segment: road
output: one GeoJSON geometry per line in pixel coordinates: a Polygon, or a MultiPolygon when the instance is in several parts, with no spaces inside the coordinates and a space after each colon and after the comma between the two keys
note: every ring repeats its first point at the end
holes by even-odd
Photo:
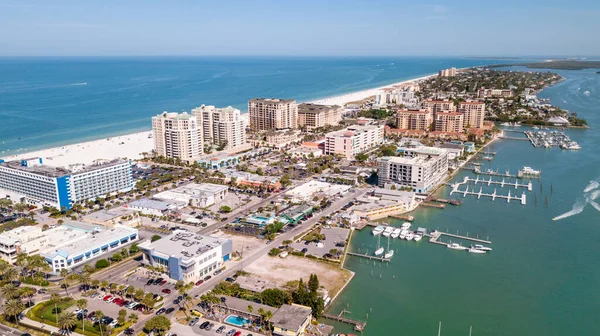
{"type": "Polygon", "coordinates": [[[7,326],[2,324],[0,324],[0,335],[4,336],[5,335],[22,335],[24,332],[21,331],[7,326]]]}
{"type": "MultiPolygon", "coordinates": [[[[214,276],[208,281],[199,286],[195,287],[187,293],[192,297],[202,295],[210,290],[217,284],[229,277],[233,276],[237,271],[243,269],[244,265],[250,264],[268,253],[274,247],[281,245],[284,240],[291,240],[302,232],[307,231],[318,221],[320,217],[328,216],[342,208],[346,204],[352,200],[365,194],[370,188],[365,188],[361,189],[357,188],[354,192],[350,193],[335,201],[327,208],[323,211],[315,214],[313,217],[297,226],[293,229],[289,231],[279,235],[272,241],[232,266],[228,265],[226,270],[222,272],[218,275],[214,276]]],[[[142,330],[144,322],[140,321],[134,327],[136,335],[142,330]]],[[[165,302],[164,308],[174,307],[178,309],[180,305],[176,305],[171,302],[165,302]]],[[[272,197],[266,199],[268,202],[272,197]]],[[[215,230],[214,226],[211,230],[215,230]]]]}

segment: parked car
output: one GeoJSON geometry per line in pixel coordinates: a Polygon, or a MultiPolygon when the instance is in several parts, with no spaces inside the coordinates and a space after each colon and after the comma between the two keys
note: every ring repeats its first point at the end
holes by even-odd
{"type": "Polygon", "coordinates": [[[154,283],[155,279],[149,279],[146,284],[147,285],[152,285],[154,283]]]}
{"type": "Polygon", "coordinates": [[[157,285],[161,283],[164,279],[162,278],[158,278],[153,281],[153,285],[157,285]]]}
{"type": "Polygon", "coordinates": [[[166,309],[165,314],[169,314],[173,312],[175,309],[176,308],[170,307],[166,309]]]}
{"type": "Polygon", "coordinates": [[[171,292],[171,290],[167,288],[163,289],[162,288],[161,292],[166,294],[170,294],[171,292]]]}
{"type": "Polygon", "coordinates": [[[111,295],[107,295],[102,299],[105,301],[107,301],[113,297],[111,295]]]}
{"type": "Polygon", "coordinates": [[[157,310],[155,314],[158,315],[163,314],[166,310],[165,308],[161,308],[157,310]]]}
{"type": "Polygon", "coordinates": [[[188,324],[193,327],[199,320],[199,318],[195,318],[188,324]]]}
{"type": "Polygon", "coordinates": [[[233,336],[234,333],[236,333],[236,329],[230,329],[232,330],[228,331],[226,335],[229,336],[233,336]]]}
{"type": "Polygon", "coordinates": [[[190,312],[191,314],[195,316],[202,317],[203,315],[204,314],[199,311],[200,310],[195,309],[191,309],[190,312]]]}
{"type": "Polygon", "coordinates": [[[166,280],[162,280],[159,284],[161,286],[167,283],[167,281],[166,280]]]}
{"type": "Polygon", "coordinates": [[[225,326],[221,326],[216,330],[217,334],[218,332],[219,334],[223,332],[226,327],[225,326]]]}
{"type": "Polygon", "coordinates": [[[209,275],[205,277],[204,280],[205,281],[207,281],[211,279],[213,277],[209,275]]]}
{"type": "Polygon", "coordinates": [[[231,283],[235,282],[235,279],[234,279],[230,277],[229,277],[224,280],[231,283]]]}
{"type": "Polygon", "coordinates": [[[201,285],[204,281],[205,280],[199,280],[194,284],[197,286],[201,285]]]}
{"type": "Polygon", "coordinates": [[[214,323],[209,323],[209,325],[205,327],[205,330],[209,331],[214,327],[214,323]]]}

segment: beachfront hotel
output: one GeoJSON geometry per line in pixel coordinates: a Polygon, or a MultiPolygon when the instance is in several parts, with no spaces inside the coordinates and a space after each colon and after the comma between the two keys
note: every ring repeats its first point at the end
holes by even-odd
{"type": "Polygon", "coordinates": [[[452,112],[456,111],[456,108],[453,101],[449,100],[424,100],[422,104],[422,108],[427,110],[433,113],[444,112],[452,112]]]}
{"type": "Polygon", "coordinates": [[[380,158],[378,171],[379,183],[380,187],[390,188],[394,186],[397,188],[409,188],[413,191],[419,193],[426,193],[438,184],[442,182],[448,171],[448,157],[446,149],[431,147],[419,147],[417,148],[400,148],[399,151],[405,156],[384,157],[380,158]]]}
{"type": "Polygon", "coordinates": [[[466,101],[460,103],[458,109],[459,112],[464,113],[464,128],[470,128],[472,127],[477,128],[483,128],[483,126],[485,115],[485,103],[483,102],[466,101]]]}
{"type": "Polygon", "coordinates": [[[9,161],[5,162],[0,160],[0,197],[9,198],[16,202],[23,202],[39,206],[50,206],[60,209],[69,210],[74,203],[84,201],[115,192],[126,192],[131,190],[134,186],[130,162],[120,159],[89,165],[72,165],[69,169],[44,165],[41,158],[32,158],[24,160],[9,161]]]}
{"type": "Polygon", "coordinates": [[[171,279],[189,282],[198,280],[218,269],[223,268],[225,262],[230,259],[230,255],[232,251],[232,240],[201,235],[182,230],[176,230],[170,235],[154,242],[146,241],[140,244],[139,247],[143,253],[142,263],[151,266],[164,268],[171,279]]]}
{"type": "Polygon", "coordinates": [[[201,125],[203,134],[203,139],[205,143],[218,145],[223,143],[227,143],[224,149],[238,148],[246,144],[246,137],[244,121],[241,117],[240,110],[229,106],[225,108],[216,108],[213,106],[202,105],[192,110],[192,114],[197,118],[197,125],[201,125]]]}
{"type": "Polygon", "coordinates": [[[201,125],[199,125],[197,119],[192,115],[185,112],[181,113],[171,112],[164,112],[152,118],[152,126],[154,149],[156,155],[168,158],[178,158],[184,161],[189,161],[200,156],[203,152],[203,133],[201,125]]]}
{"type": "Polygon", "coordinates": [[[446,132],[463,132],[464,126],[464,114],[459,112],[439,112],[435,114],[435,131],[446,132]]]}
{"type": "Polygon", "coordinates": [[[412,109],[417,108],[419,100],[415,93],[420,90],[420,86],[417,84],[409,83],[400,85],[389,88],[385,88],[378,91],[375,96],[375,100],[374,105],[378,107],[382,107],[390,105],[404,105],[404,107],[412,109]]]}
{"type": "Polygon", "coordinates": [[[275,130],[290,129],[294,129],[298,127],[298,107],[295,100],[290,100],[271,98],[256,98],[248,101],[249,123],[250,129],[257,131],[275,130]]]}
{"type": "Polygon", "coordinates": [[[456,76],[456,68],[454,67],[446,69],[443,70],[440,70],[438,74],[439,77],[452,77],[456,76]]]}
{"type": "Polygon", "coordinates": [[[63,225],[44,231],[38,226],[30,226],[20,227],[0,234],[0,256],[5,262],[15,263],[17,255],[23,253],[27,255],[40,255],[44,257],[54,273],[59,273],[63,269],[70,269],[106,254],[112,253],[121,249],[126,245],[138,240],[138,229],[116,224],[111,228],[74,221],[66,221],[63,225]]]}
{"type": "Polygon", "coordinates": [[[384,125],[366,125],[362,126],[358,125],[349,127],[343,130],[327,133],[325,143],[324,154],[329,155],[341,155],[349,159],[353,159],[355,155],[383,143],[384,133],[384,125]]]}
{"type": "Polygon", "coordinates": [[[336,105],[332,106],[307,103],[298,105],[298,127],[305,127],[308,131],[328,125],[337,126],[342,118],[343,107],[336,105]]]}
{"type": "Polygon", "coordinates": [[[401,109],[397,111],[396,120],[398,129],[417,130],[427,131],[430,130],[433,120],[433,116],[432,112],[424,109],[422,110],[413,110],[401,109]]]}

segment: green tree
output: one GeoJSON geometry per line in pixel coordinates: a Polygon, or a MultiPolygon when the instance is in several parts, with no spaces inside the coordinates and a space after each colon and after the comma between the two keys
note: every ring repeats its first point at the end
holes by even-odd
{"type": "Polygon", "coordinates": [[[24,311],[25,307],[25,306],[19,297],[14,299],[8,299],[4,305],[4,310],[5,314],[15,320],[15,321],[18,325],[19,321],[18,316],[24,311]]]}
{"type": "Polygon", "coordinates": [[[260,294],[260,299],[261,303],[269,306],[276,307],[280,307],[281,305],[291,303],[291,297],[289,293],[285,291],[281,290],[277,288],[271,288],[263,290],[260,294]]]}
{"type": "Polygon", "coordinates": [[[364,161],[368,160],[369,157],[368,154],[364,153],[357,153],[359,154],[355,155],[355,159],[360,162],[364,162],[364,161]]]}
{"type": "Polygon", "coordinates": [[[164,335],[171,327],[171,323],[169,319],[163,315],[159,315],[151,318],[144,324],[144,329],[149,332],[153,331],[157,335],[164,335]]]}
{"type": "Polygon", "coordinates": [[[292,184],[292,182],[288,174],[284,174],[280,179],[280,183],[285,187],[286,187],[292,184]]]}
{"type": "Polygon", "coordinates": [[[316,274],[311,274],[309,278],[308,284],[308,288],[311,293],[316,293],[319,287],[319,282],[318,278],[316,274]]]}
{"type": "Polygon", "coordinates": [[[118,313],[117,323],[121,326],[125,324],[126,322],[127,315],[127,311],[124,309],[120,309],[118,313]]]}
{"type": "Polygon", "coordinates": [[[3,280],[8,282],[15,281],[19,278],[19,274],[18,270],[14,267],[10,266],[12,267],[8,267],[2,274],[2,278],[3,280]]]}
{"type": "Polygon", "coordinates": [[[6,284],[0,288],[0,292],[1,292],[3,298],[7,300],[13,299],[19,296],[19,290],[15,285],[11,283],[6,284]]]}
{"type": "Polygon", "coordinates": [[[228,205],[224,205],[219,208],[219,210],[220,212],[225,213],[230,213],[232,211],[231,207],[227,206],[228,205]]]}
{"type": "Polygon", "coordinates": [[[140,250],[137,243],[133,243],[130,248],[129,251],[131,254],[139,252],[140,250]]]}
{"type": "Polygon", "coordinates": [[[130,297],[132,297],[134,294],[136,289],[132,286],[129,286],[126,291],[126,294],[130,297]]]}
{"type": "MultiPolygon", "coordinates": [[[[94,317],[99,321],[105,316],[103,312],[100,310],[96,310],[98,311],[95,311],[94,317]]],[[[98,323],[99,327],[101,336],[103,335],[102,323],[98,323]]]]}
{"type": "Polygon", "coordinates": [[[60,313],[57,318],[57,326],[67,334],[67,335],[71,333],[71,329],[76,325],[77,319],[76,315],[75,314],[71,312],[66,311],[61,313],[60,313]]]}
{"type": "Polygon", "coordinates": [[[140,302],[146,307],[146,311],[148,311],[153,308],[155,303],[154,298],[152,293],[147,293],[140,302]]]}
{"type": "Polygon", "coordinates": [[[95,266],[96,269],[100,269],[108,267],[110,264],[108,260],[104,259],[101,259],[96,261],[95,266]]]}
{"type": "Polygon", "coordinates": [[[144,290],[142,289],[137,289],[134,294],[134,298],[140,301],[144,298],[145,294],[144,290]]]}
{"type": "Polygon", "coordinates": [[[151,238],[151,242],[157,241],[158,240],[162,238],[160,235],[153,235],[151,238]]]}
{"type": "Polygon", "coordinates": [[[48,301],[49,301],[49,303],[54,305],[54,309],[55,315],[56,323],[58,326],[58,310],[57,305],[59,301],[60,303],[61,298],[60,297],[57,293],[53,293],[48,301]]]}
{"type": "MultiPolygon", "coordinates": [[[[76,305],[79,309],[83,309],[87,308],[88,302],[87,300],[82,298],[76,301],[76,305]]],[[[85,335],[85,318],[83,318],[82,321],[82,329],[85,335]]]]}
{"type": "Polygon", "coordinates": [[[253,307],[252,305],[248,305],[247,308],[248,313],[252,313],[254,308],[253,307]]]}
{"type": "Polygon", "coordinates": [[[130,313],[129,317],[128,315],[128,320],[133,324],[135,324],[139,319],[139,318],[138,314],[134,313],[130,313]]]}

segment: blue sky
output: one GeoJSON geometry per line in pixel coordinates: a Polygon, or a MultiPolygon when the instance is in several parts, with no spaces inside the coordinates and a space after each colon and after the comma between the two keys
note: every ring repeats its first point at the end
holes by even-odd
{"type": "Polygon", "coordinates": [[[77,55],[323,55],[463,55],[486,56],[549,55],[600,55],[600,1],[513,0],[495,1],[458,1],[440,0],[432,2],[393,0],[173,0],[0,0],[0,56],[77,55]]]}

